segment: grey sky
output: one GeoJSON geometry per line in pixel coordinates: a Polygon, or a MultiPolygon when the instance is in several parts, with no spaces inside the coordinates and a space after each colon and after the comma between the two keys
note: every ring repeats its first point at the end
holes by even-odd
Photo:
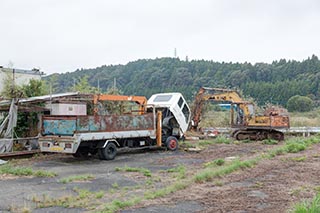
{"type": "Polygon", "coordinates": [[[270,62],[284,58],[289,59],[302,60],[314,54],[320,57],[320,1],[316,0],[171,0],[30,0],[0,0],[0,65],[7,66],[11,60],[15,68],[30,69],[37,66],[47,73],[74,71],[78,68],[92,68],[104,65],[124,63],[144,58],[172,57],[176,47],[179,58],[184,59],[188,55],[189,59],[203,59],[221,62],[270,62]]]}

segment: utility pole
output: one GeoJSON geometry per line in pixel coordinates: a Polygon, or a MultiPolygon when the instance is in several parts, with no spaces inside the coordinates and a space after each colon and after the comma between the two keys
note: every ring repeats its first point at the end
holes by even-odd
{"type": "Polygon", "coordinates": [[[113,89],[116,90],[116,78],[114,78],[113,89]]]}
{"type": "Polygon", "coordinates": [[[98,78],[98,86],[97,84],[98,90],[98,94],[100,94],[100,82],[98,78]]]}
{"type": "Polygon", "coordinates": [[[14,95],[15,91],[14,93],[15,89],[15,70],[16,69],[12,68],[12,88],[11,92],[12,94],[12,98],[15,98],[15,93],[14,95]]]}

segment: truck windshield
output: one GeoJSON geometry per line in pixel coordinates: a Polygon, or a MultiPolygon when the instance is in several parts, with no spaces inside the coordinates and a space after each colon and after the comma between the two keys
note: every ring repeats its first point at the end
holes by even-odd
{"type": "Polygon", "coordinates": [[[168,102],[172,97],[172,95],[159,95],[155,97],[154,102],[168,102]]]}

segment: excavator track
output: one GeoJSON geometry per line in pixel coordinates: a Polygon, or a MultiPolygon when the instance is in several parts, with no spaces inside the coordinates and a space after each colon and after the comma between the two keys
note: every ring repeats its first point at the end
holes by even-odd
{"type": "Polygon", "coordinates": [[[272,130],[251,129],[250,129],[244,129],[240,130],[236,130],[232,133],[232,137],[236,139],[237,140],[260,140],[271,139],[280,141],[284,140],[284,134],[281,132],[277,130],[272,129],[272,130]]]}

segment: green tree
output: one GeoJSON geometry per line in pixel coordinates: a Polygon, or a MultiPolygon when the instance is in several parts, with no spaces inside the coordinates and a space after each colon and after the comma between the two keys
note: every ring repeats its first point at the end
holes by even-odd
{"type": "MultiPolygon", "coordinates": [[[[187,100],[192,101],[194,93],[202,86],[240,89],[244,92],[244,96],[249,96],[254,98],[261,106],[268,102],[275,104],[286,105],[289,98],[295,95],[306,96],[310,94],[314,94],[314,100],[319,102],[320,98],[320,60],[315,55],[305,60],[299,61],[281,59],[270,64],[264,63],[229,63],[200,60],[182,61],[177,58],[142,59],[123,65],[105,65],[92,69],[79,69],[74,72],[59,74],[55,74],[59,86],[55,87],[58,92],[65,92],[71,89],[74,90],[74,79],[81,78],[88,75],[86,87],[98,86],[105,90],[112,87],[113,79],[117,79],[117,84],[125,94],[131,94],[149,97],[153,94],[161,92],[181,92],[187,100]]],[[[44,78],[50,79],[52,75],[44,78]]]]}
{"type": "Polygon", "coordinates": [[[98,89],[97,88],[90,85],[88,81],[88,79],[89,77],[85,75],[86,76],[81,77],[78,82],[74,85],[74,89],[73,87],[72,90],[77,91],[83,93],[97,93],[98,91],[98,89]]]}
{"type": "Polygon", "coordinates": [[[22,87],[14,84],[13,79],[13,75],[8,73],[5,78],[3,82],[4,82],[4,86],[2,92],[1,91],[1,96],[6,99],[19,98],[23,96],[23,94],[22,87]]]}
{"type": "MultiPolygon", "coordinates": [[[[20,137],[30,137],[35,136],[39,133],[38,132],[37,126],[39,121],[38,116],[38,112],[18,112],[17,126],[15,129],[15,133],[20,137]]],[[[42,81],[40,80],[31,79],[28,84],[26,84],[21,87],[21,91],[23,95],[23,97],[33,97],[48,94],[46,90],[42,81]]],[[[44,104],[36,104],[41,106],[44,104]]]]}
{"type": "Polygon", "coordinates": [[[306,112],[312,110],[313,106],[313,100],[310,98],[309,97],[296,95],[297,96],[293,96],[288,100],[287,104],[287,108],[289,112],[297,111],[300,112],[306,112]]]}
{"type": "Polygon", "coordinates": [[[24,97],[30,97],[39,96],[43,95],[48,94],[46,90],[43,86],[43,82],[39,80],[30,79],[29,84],[25,85],[22,86],[22,91],[24,95],[24,97]]]}
{"type": "MultiPolygon", "coordinates": [[[[128,103],[126,103],[122,101],[107,101],[103,103],[105,109],[108,114],[123,114],[127,107],[128,107],[128,103]]],[[[106,94],[115,95],[120,95],[123,93],[119,89],[115,87],[112,87],[107,90],[106,94]]]]}
{"type": "Polygon", "coordinates": [[[47,94],[52,93],[57,93],[59,90],[60,85],[59,84],[58,78],[59,74],[55,73],[56,74],[49,75],[51,76],[44,79],[42,79],[42,86],[44,90],[47,94]]]}

